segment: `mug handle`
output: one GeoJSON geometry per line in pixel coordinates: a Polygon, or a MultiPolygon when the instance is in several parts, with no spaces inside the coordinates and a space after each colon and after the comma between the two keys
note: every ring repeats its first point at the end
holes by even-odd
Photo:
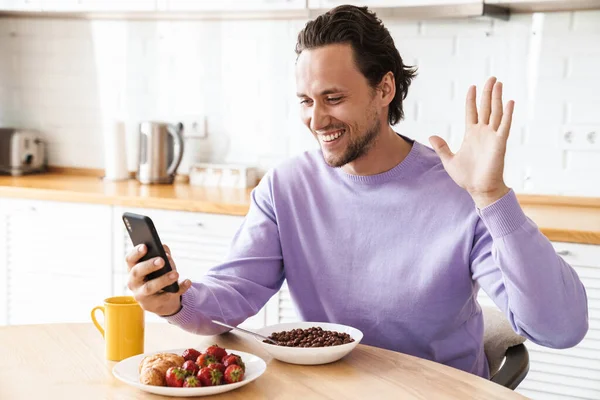
{"type": "Polygon", "coordinates": [[[91,317],[92,321],[98,330],[99,330],[104,338],[105,332],[103,328],[98,322],[96,319],[95,312],[99,310],[102,311],[103,315],[105,312],[104,307],[102,306],[96,306],[98,307],[94,307],[91,312],[91,317]]]}

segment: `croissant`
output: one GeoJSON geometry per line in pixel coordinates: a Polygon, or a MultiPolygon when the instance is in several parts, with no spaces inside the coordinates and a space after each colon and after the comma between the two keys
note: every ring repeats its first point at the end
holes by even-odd
{"type": "Polygon", "coordinates": [[[167,370],[171,367],[181,367],[185,361],[183,357],[173,353],[159,353],[145,357],[140,363],[139,367],[140,379],[140,383],[156,386],[166,386],[166,380],[165,375],[167,370]]]}

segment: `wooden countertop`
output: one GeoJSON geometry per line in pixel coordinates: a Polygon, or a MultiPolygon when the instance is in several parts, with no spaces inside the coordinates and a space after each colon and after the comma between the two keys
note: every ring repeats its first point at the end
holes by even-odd
{"type": "Polygon", "coordinates": [[[7,197],[104,204],[151,208],[223,214],[243,216],[247,213],[250,201],[250,189],[208,188],[193,186],[186,183],[176,183],[172,185],[143,185],[133,179],[118,182],[104,181],[101,177],[58,173],[45,173],[47,174],[29,175],[20,177],[0,176],[0,197],[7,197]]]}
{"type": "MultiPolygon", "coordinates": [[[[176,183],[172,185],[141,185],[134,179],[118,182],[106,182],[97,176],[77,175],[70,173],[49,173],[20,177],[0,176],[0,197],[6,197],[105,204],[221,214],[243,216],[248,212],[251,189],[208,188],[191,186],[183,183],[176,183]]],[[[526,214],[539,226],[541,230],[550,240],[568,242],[590,244],[600,244],[600,198],[593,198],[537,195],[517,195],[526,214]]]]}
{"type": "MultiPolygon", "coordinates": [[[[228,349],[248,352],[262,358],[267,364],[266,372],[253,382],[213,399],[359,399],[372,398],[395,399],[480,399],[493,400],[526,399],[522,395],[490,381],[457,369],[413,356],[360,344],[349,354],[339,361],[326,365],[308,366],[288,364],[272,359],[254,338],[232,333],[215,336],[199,336],[184,331],[175,326],[163,323],[145,324],[145,353],[193,347],[202,350],[215,343],[228,349]]],[[[0,327],[0,342],[3,346],[0,361],[0,394],[6,399],[16,400],[25,399],[123,399],[167,399],[167,397],[149,394],[119,381],[113,377],[111,370],[116,363],[104,360],[104,342],[101,335],[91,323],[83,324],[55,324],[0,327]]]]}
{"type": "Polygon", "coordinates": [[[536,195],[516,195],[526,215],[536,223],[543,234],[553,241],[600,245],[600,198],[536,195]]]}

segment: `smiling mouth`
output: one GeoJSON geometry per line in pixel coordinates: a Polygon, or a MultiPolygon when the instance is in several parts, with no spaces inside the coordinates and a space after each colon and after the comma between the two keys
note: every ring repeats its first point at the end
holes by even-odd
{"type": "Polygon", "coordinates": [[[332,142],[340,138],[345,133],[345,129],[339,129],[341,130],[337,130],[332,133],[325,135],[320,135],[320,138],[323,142],[328,143],[332,142]]]}

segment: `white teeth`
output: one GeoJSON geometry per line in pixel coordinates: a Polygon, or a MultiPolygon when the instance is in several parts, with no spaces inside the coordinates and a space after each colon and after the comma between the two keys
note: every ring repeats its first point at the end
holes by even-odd
{"type": "Polygon", "coordinates": [[[344,132],[344,130],[340,130],[333,134],[321,136],[323,141],[325,142],[329,142],[334,140],[340,137],[344,132]]]}

